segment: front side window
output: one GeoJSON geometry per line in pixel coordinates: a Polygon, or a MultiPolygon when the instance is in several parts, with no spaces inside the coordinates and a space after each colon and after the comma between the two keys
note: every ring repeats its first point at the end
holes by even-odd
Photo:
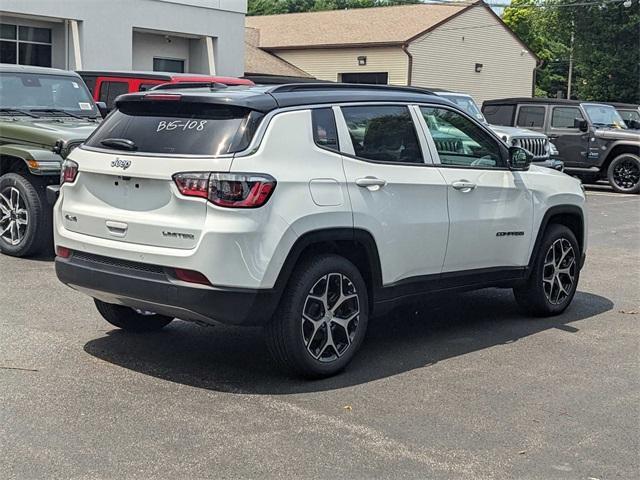
{"type": "Polygon", "coordinates": [[[79,77],[69,76],[45,75],[7,72],[0,75],[0,107],[7,109],[17,109],[30,112],[37,115],[44,114],[55,114],[50,110],[58,110],[67,112],[74,115],[91,116],[96,116],[97,112],[90,94],[83,81],[79,77]]]}
{"type": "Polygon", "coordinates": [[[102,122],[86,142],[87,146],[145,153],[218,156],[243,150],[248,146],[264,114],[240,107],[175,101],[145,101],[143,102],[124,102],[102,122]]]}
{"type": "Polygon", "coordinates": [[[458,113],[444,108],[432,107],[420,107],[421,111],[434,142],[442,165],[488,168],[499,168],[504,166],[500,149],[498,142],[485,132],[482,128],[458,113]]]}
{"type": "Polygon", "coordinates": [[[312,110],[312,123],[314,142],[320,147],[336,151],[339,151],[338,136],[333,110],[330,108],[321,108],[312,110]]]}
{"type": "Polygon", "coordinates": [[[552,128],[565,129],[575,129],[579,128],[575,124],[575,119],[583,120],[582,114],[579,108],[573,107],[554,107],[552,112],[551,125],[552,128]]]}
{"type": "Polygon", "coordinates": [[[365,106],[343,107],[342,112],[346,122],[356,156],[364,159],[381,162],[424,164],[413,121],[408,106],[377,105],[379,106],[365,106]]]}
{"type": "Polygon", "coordinates": [[[539,106],[521,106],[518,112],[517,122],[517,126],[527,128],[543,128],[545,115],[545,107],[539,106]]]}

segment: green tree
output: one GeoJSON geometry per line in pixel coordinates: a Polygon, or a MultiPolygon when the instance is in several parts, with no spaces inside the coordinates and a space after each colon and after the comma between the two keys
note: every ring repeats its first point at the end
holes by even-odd
{"type": "Polygon", "coordinates": [[[421,3],[421,0],[249,0],[248,5],[248,15],[263,15],[304,12],[312,11],[331,10],[351,8],[362,8],[411,4],[421,3]]]}
{"type": "Polygon", "coordinates": [[[571,8],[558,9],[558,19],[562,24],[573,25],[574,35],[574,57],[576,68],[574,87],[577,98],[588,100],[615,101],[640,103],[640,2],[633,0],[630,6],[625,7],[622,2],[578,6],[571,8]]]}
{"type": "Polygon", "coordinates": [[[515,0],[504,11],[503,20],[538,56],[545,63],[537,70],[536,83],[536,94],[540,96],[555,96],[559,90],[566,95],[570,55],[573,46],[573,66],[572,97],[586,100],[617,101],[640,103],[640,9],[639,0],[632,0],[630,7],[624,7],[622,0],[605,3],[600,3],[594,0],[592,5],[584,5],[585,0],[515,0]],[[570,38],[572,31],[574,35],[573,45],[570,38]]]}

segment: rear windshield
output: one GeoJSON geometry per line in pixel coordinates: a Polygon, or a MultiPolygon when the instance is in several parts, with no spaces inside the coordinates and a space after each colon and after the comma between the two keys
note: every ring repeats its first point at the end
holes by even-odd
{"type": "Polygon", "coordinates": [[[87,146],[101,148],[163,154],[216,156],[240,151],[245,149],[251,141],[263,114],[242,107],[173,101],[139,101],[122,104],[106,118],[86,142],[87,146]]]}

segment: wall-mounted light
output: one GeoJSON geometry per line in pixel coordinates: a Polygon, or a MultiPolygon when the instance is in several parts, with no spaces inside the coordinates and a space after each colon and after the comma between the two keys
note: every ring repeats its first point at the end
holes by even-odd
{"type": "Polygon", "coordinates": [[[475,72],[480,73],[482,70],[483,66],[484,65],[480,63],[476,63],[475,66],[475,72]]]}
{"type": "Polygon", "coordinates": [[[359,67],[360,66],[365,66],[367,63],[367,57],[365,56],[358,56],[357,58],[359,67]]]}

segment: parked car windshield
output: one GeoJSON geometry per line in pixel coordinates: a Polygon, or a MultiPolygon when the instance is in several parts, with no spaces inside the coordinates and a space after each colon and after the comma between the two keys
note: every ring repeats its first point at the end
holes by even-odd
{"type": "Polygon", "coordinates": [[[86,145],[91,147],[126,150],[148,153],[216,156],[241,151],[248,146],[260,121],[264,115],[258,112],[235,106],[193,103],[177,101],[146,101],[144,102],[125,102],[109,115],[87,140],[86,145]]]}
{"type": "Polygon", "coordinates": [[[69,115],[95,117],[98,113],[90,94],[82,80],[76,77],[59,75],[45,75],[26,73],[1,73],[0,78],[0,108],[8,110],[18,110],[36,115],[65,115],[66,111],[69,115]]]}
{"type": "Polygon", "coordinates": [[[463,95],[443,94],[439,93],[438,95],[452,102],[462,109],[465,112],[479,121],[483,123],[487,123],[486,119],[471,96],[463,95]]]}
{"type": "Polygon", "coordinates": [[[583,104],[582,106],[593,125],[597,127],[605,127],[623,129],[628,129],[627,125],[614,107],[606,105],[592,104],[583,104]]]}

